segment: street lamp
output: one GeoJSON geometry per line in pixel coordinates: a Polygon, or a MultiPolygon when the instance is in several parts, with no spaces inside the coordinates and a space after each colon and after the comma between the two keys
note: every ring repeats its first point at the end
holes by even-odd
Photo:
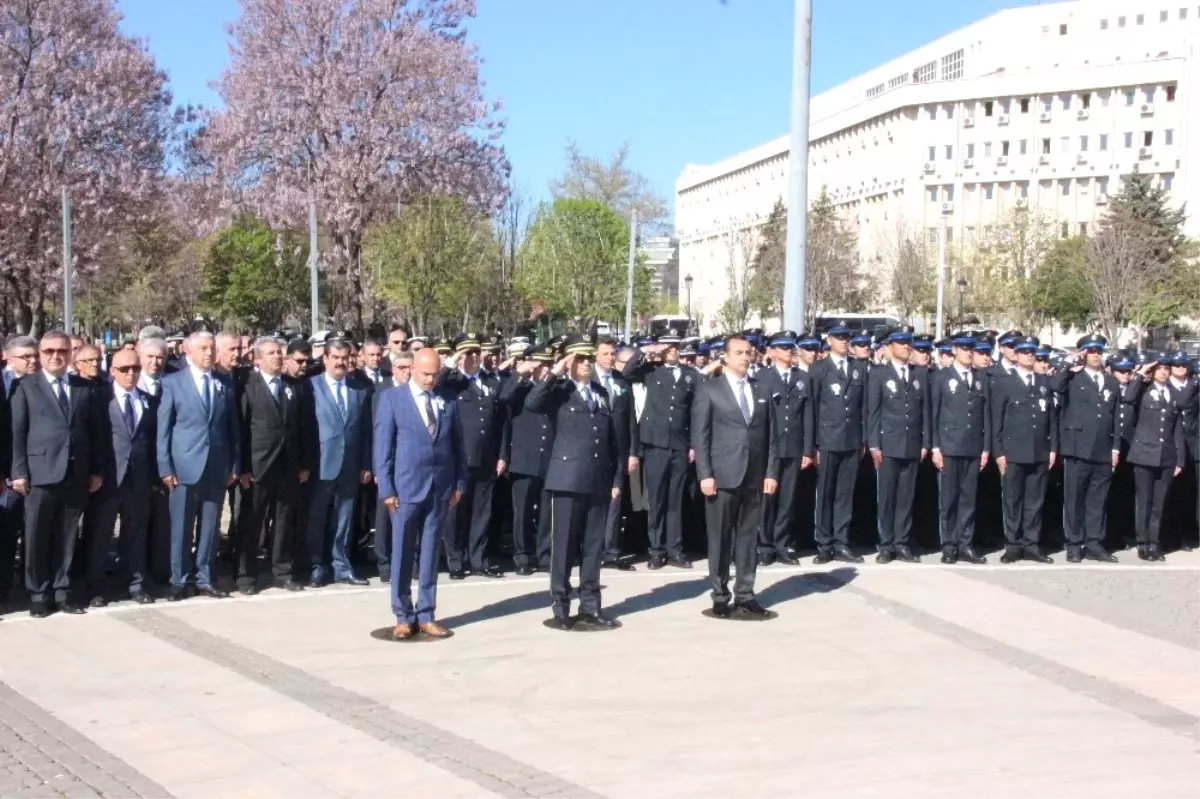
{"type": "Polygon", "coordinates": [[[687,308],[686,306],[688,321],[687,325],[688,329],[687,331],[690,336],[692,325],[692,302],[691,297],[693,281],[692,275],[690,273],[685,276],[684,281],[686,290],[687,302],[687,308]]]}
{"type": "Polygon", "coordinates": [[[960,277],[957,282],[957,285],[959,293],[959,312],[958,316],[959,320],[959,327],[961,328],[964,323],[964,295],[969,283],[966,278],[960,277]]]}

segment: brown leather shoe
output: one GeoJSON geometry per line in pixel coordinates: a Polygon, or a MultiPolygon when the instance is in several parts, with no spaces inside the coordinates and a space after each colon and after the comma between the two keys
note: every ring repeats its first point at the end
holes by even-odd
{"type": "Polygon", "coordinates": [[[451,633],[447,628],[436,622],[425,622],[418,625],[421,632],[432,638],[443,638],[448,637],[451,633]]]}
{"type": "Polygon", "coordinates": [[[393,634],[393,638],[397,640],[407,640],[411,638],[416,634],[417,630],[416,626],[412,624],[398,624],[394,627],[393,634]]]}

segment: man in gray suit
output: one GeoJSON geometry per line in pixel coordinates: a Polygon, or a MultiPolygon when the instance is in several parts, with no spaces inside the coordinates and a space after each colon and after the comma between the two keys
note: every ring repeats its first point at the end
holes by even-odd
{"type": "Polygon", "coordinates": [[[163,378],[157,417],[157,454],[159,477],[170,492],[169,505],[171,524],[171,589],[167,601],[178,601],[189,593],[188,581],[192,572],[192,531],[198,526],[195,563],[195,591],[206,596],[219,599],[229,595],[216,587],[212,571],[225,490],[237,480],[241,471],[240,436],[233,385],[213,373],[214,339],[211,333],[203,331],[190,334],[183,345],[188,358],[186,367],[163,378]]]}
{"type": "Polygon", "coordinates": [[[337,582],[361,586],[369,584],[353,572],[348,553],[350,531],[360,485],[369,485],[372,479],[372,439],[373,435],[370,390],[359,382],[349,380],[351,345],[347,340],[336,338],[326,342],[323,356],[324,372],[310,378],[319,443],[316,480],[312,481],[307,533],[309,562],[311,571],[310,588],[322,587],[329,571],[337,582]]]}
{"type": "Polygon", "coordinates": [[[53,590],[53,603],[66,613],[84,613],[81,604],[71,594],[71,575],[79,523],[89,493],[100,489],[105,448],[90,382],[66,373],[71,343],[65,332],[48,332],[40,342],[42,373],[19,381],[11,399],[13,443],[12,456],[13,490],[25,496],[25,537],[24,556],[26,588],[30,596],[30,614],[36,618],[48,616],[52,609],[50,594],[53,590]]]}
{"type": "Polygon", "coordinates": [[[18,382],[22,378],[38,372],[38,341],[32,337],[18,335],[9,337],[5,343],[3,378],[4,395],[0,407],[0,486],[4,486],[0,498],[0,604],[6,600],[11,592],[15,575],[16,554],[23,527],[23,496],[11,489],[12,430],[10,400],[18,382]]]}

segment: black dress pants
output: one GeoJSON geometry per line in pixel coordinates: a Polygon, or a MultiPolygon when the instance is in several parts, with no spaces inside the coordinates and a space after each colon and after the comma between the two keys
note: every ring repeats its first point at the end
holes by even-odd
{"type": "Polygon", "coordinates": [[[551,591],[555,616],[569,616],[571,586],[570,577],[573,565],[578,560],[580,564],[579,610],[585,614],[599,614],[601,607],[600,572],[609,497],[569,492],[548,492],[550,496],[552,531],[551,562],[551,591]]]}
{"type": "Polygon", "coordinates": [[[682,518],[686,479],[689,471],[687,451],[644,446],[643,466],[648,504],[649,553],[651,557],[683,557],[682,527],[682,518]]]}
{"type": "Polygon", "coordinates": [[[1049,472],[1048,463],[1019,464],[1008,461],[1002,481],[1004,530],[1006,542],[1005,547],[1008,551],[1028,550],[1039,546],[1042,528],[1042,517],[1049,472]]]}
{"type": "Polygon", "coordinates": [[[981,471],[979,467],[980,457],[963,457],[943,456],[943,468],[939,474],[938,486],[941,546],[946,547],[963,547],[972,546],[975,532],[977,490],[981,471]]]}
{"type": "Polygon", "coordinates": [[[266,523],[273,518],[270,553],[273,578],[278,583],[291,578],[295,559],[297,519],[301,492],[298,476],[286,475],[252,484],[249,490],[243,492],[243,505],[239,523],[239,542],[237,548],[236,580],[240,588],[250,587],[256,584],[259,572],[258,561],[260,535],[266,523]]]}
{"type": "Polygon", "coordinates": [[[712,599],[715,604],[728,603],[731,597],[729,586],[731,562],[736,570],[732,599],[737,603],[753,600],[757,563],[756,540],[762,512],[761,508],[764,495],[759,485],[752,489],[731,491],[719,489],[715,495],[706,497],[709,577],[712,588],[712,599]]]}
{"type": "Polygon", "coordinates": [[[814,525],[814,534],[818,552],[830,551],[835,544],[848,546],[848,538],[853,509],[854,490],[860,463],[859,450],[845,451],[821,451],[818,469],[816,503],[814,525]]]}
{"type": "Polygon", "coordinates": [[[1133,467],[1135,487],[1135,527],[1138,546],[1160,544],[1160,530],[1167,492],[1174,474],[1174,467],[1152,467],[1135,464],[1133,467]]]}
{"type": "Polygon", "coordinates": [[[1067,456],[1063,466],[1063,519],[1065,544],[1068,550],[1078,550],[1085,546],[1092,547],[1103,547],[1106,532],[1106,511],[1108,495],[1113,476],[1112,462],[1099,462],[1067,456]]]}
{"type": "Polygon", "coordinates": [[[31,602],[40,603],[52,601],[60,604],[71,601],[71,578],[79,535],[79,522],[88,498],[87,486],[82,482],[68,478],[60,483],[32,486],[25,500],[24,560],[26,589],[31,602]]]}
{"type": "Polygon", "coordinates": [[[770,496],[764,495],[762,503],[763,512],[758,541],[758,552],[760,556],[783,555],[796,548],[794,533],[796,525],[797,503],[800,485],[800,458],[781,458],[777,493],[770,496]]]}
{"type": "Polygon", "coordinates": [[[913,507],[918,470],[920,463],[920,458],[894,458],[884,455],[877,470],[878,513],[877,522],[880,552],[891,551],[896,547],[910,545],[913,507]]]}

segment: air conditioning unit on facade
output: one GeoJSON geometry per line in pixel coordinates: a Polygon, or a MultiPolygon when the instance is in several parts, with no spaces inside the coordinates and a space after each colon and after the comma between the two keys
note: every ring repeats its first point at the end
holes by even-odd
{"type": "Polygon", "coordinates": [[[966,158],[963,162],[963,168],[970,169],[973,165],[973,158],[966,158]]]}
{"type": "Polygon", "coordinates": [[[1138,152],[1139,159],[1149,159],[1152,155],[1152,149],[1149,147],[1141,147],[1138,152]]]}
{"type": "Polygon", "coordinates": [[[1020,208],[1028,208],[1028,198],[1017,198],[1015,201],[1015,207],[1020,208]]]}
{"type": "Polygon", "coordinates": [[[931,162],[926,162],[924,165],[924,172],[928,174],[935,172],[936,168],[935,163],[931,162]]]}
{"type": "Polygon", "coordinates": [[[942,213],[947,214],[954,212],[954,202],[943,202],[941,205],[941,209],[942,213]]]}
{"type": "Polygon", "coordinates": [[[1010,118],[1008,114],[1001,114],[998,118],[998,125],[1004,126],[1009,124],[1010,118]]]}
{"type": "Polygon", "coordinates": [[[1140,108],[1140,112],[1142,116],[1152,116],[1154,113],[1154,105],[1151,103],[1143,103],[1140,108]]]}
{"type": "Polygon", "coordinates": [[[1107,194],[1101,193],[1096,196],[1095,201],[1096,205],[1104,205],[1108,204],[1109,199],[1107,194]]]}
{"type": "Polygon", "coordinates": [[[1076,163],[1082,165],[1088,163],[1088,157],[1086,153],[1079,153],[1077,156],[1076,163]]]}
{"type": "Polygon", "coordinates": [[[1003,155],[998,157],[996,162],[998,166],[1002,166],[1006,165],[1008,161],[1008,157],[1003,155]]]}
{"type": "Polygon", "coordinates": [[[964,118],[963,123],[963,128],[970,128],[974,127],[975,123],[974,117],[968,117],[970,116],[964,118]]]}
{"type": "Polygon", "coordinates": [[[1051,157],[1049,154],[1042,154],[1039,158],[1039,164],[1043,165],[1047,165],[1050,163],[1051,157]]]}
{"type": "Polygon", "coordinates": [[[1052,118],[1052,113],[1048,111],[1044,111],[1040,113],[1039,121],[1045,123],[1050,122],[1052,118]]]}

